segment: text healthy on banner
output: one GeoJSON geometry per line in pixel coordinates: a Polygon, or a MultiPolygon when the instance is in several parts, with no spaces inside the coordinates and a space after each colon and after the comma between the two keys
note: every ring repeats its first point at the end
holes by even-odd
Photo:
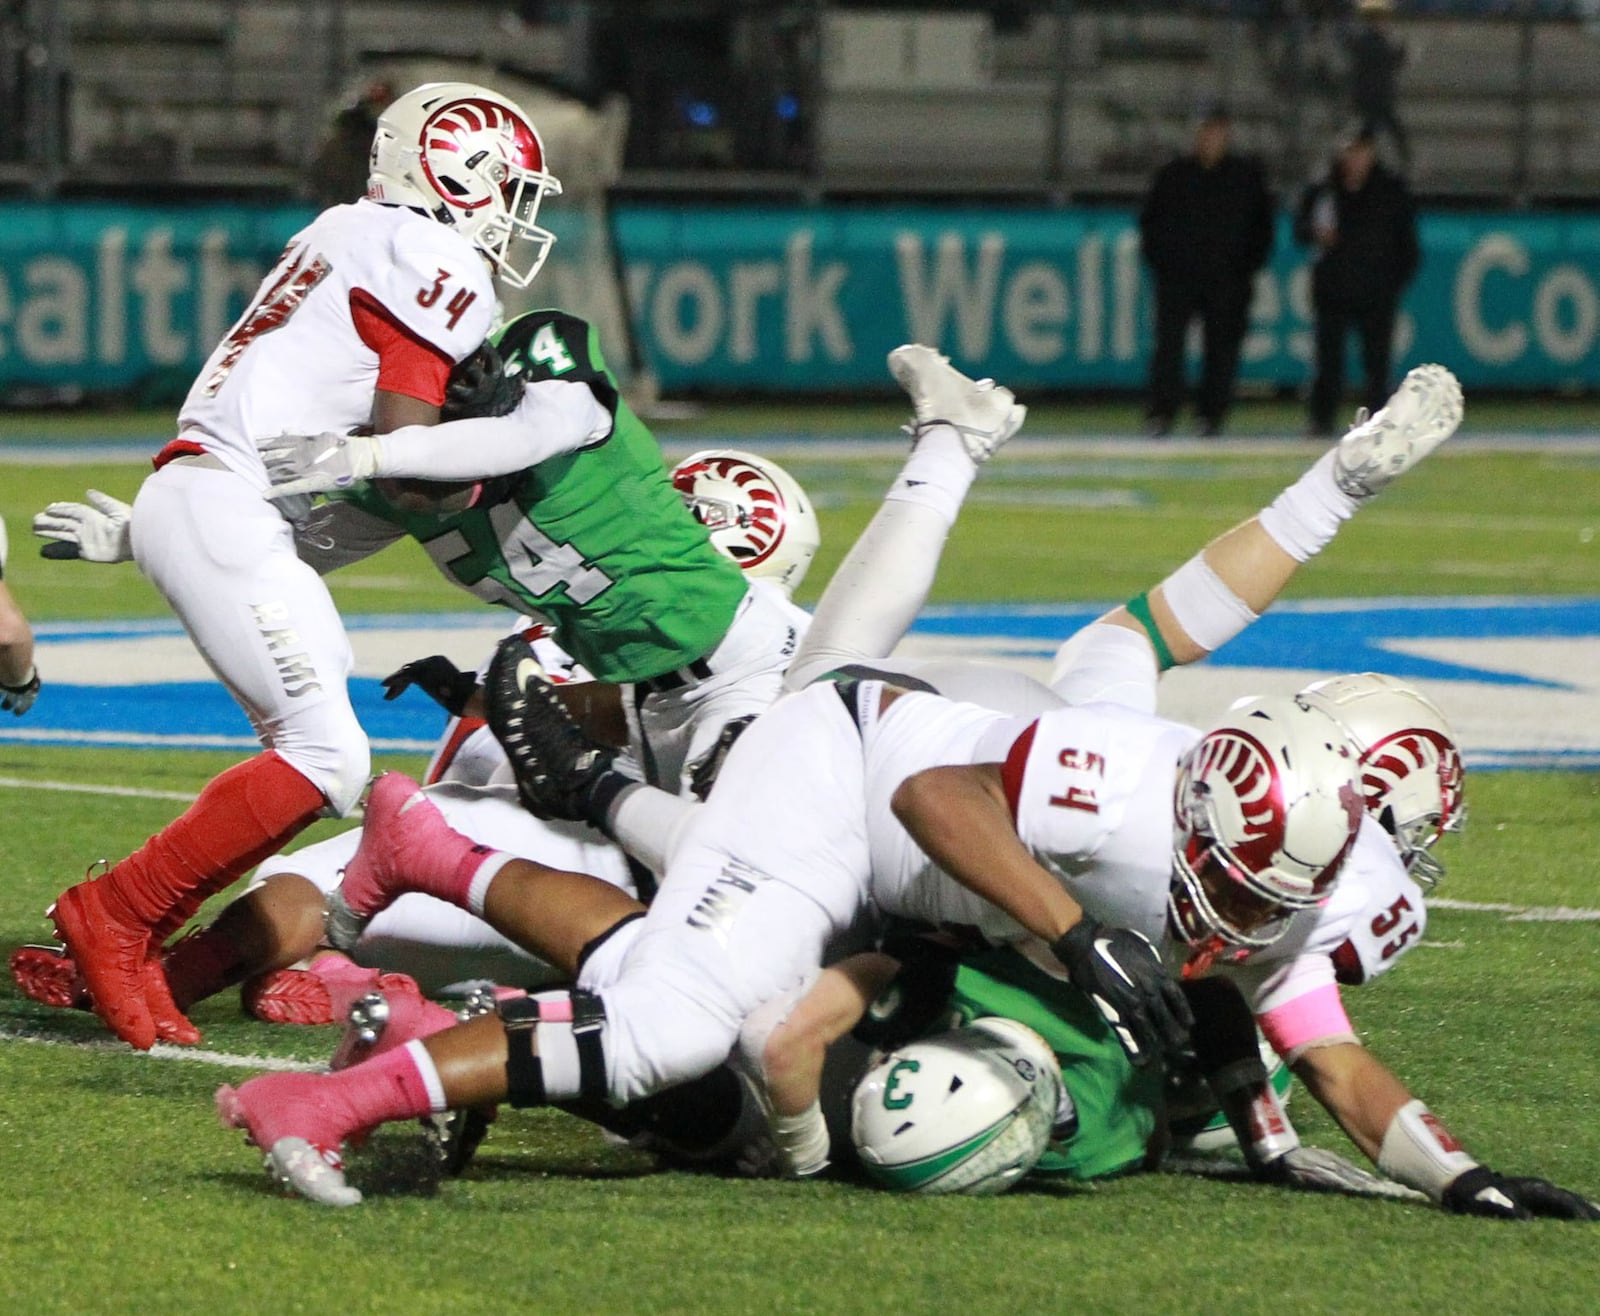
{"type": "MultiPolygon", "coordinates": [[[[1003,211],[926,209],[792,210],[629,206],[618,211],[616,224],[642,347],[666,387],[826,389],[887,383],[883,354],[908,339],[937,344],[963,366],[1020,386],[1139,387],[1150,346],[1150,293],[1131,210],[1003,211]]],[[[1564,216],[1437,215],[1422,220],[1423,269],[1406,297],[1398,333],[1401,362],[1437,360],[1450,364],[1468,385],[1535,388],[1600,387],[1600,219],[1564,216]]],[[[1312,352],[1308,268],[1284,220],[1271,264],[1259,280],[1243,370],[1248,380],[1292,385],[1305,381],[1312,352]]]]}
{"type": "MultiPolygon", "coordinates": [[[[883,354],[907,339],[938,343],[965,367],[1022,386],[1138,387],[1149,344],[1149,290],[1130,210],[762,209],[626,206],[615,213],[616,233],[643,351],[666,387],[814,390],[887,386],[883,354]]],[[[25,386],[110,391],[195,374],[290,237],[310,216],[302,207],[153,207],[19,203],[0,207],[0,391],[25,386]]],[[[1400,331],[1401,361],[1440,360],[1452,366],[1468,385],[1532,388],[1600,387],[1600,217],[1442,214],[1423,219],[1424,269],[1407,296],[1400,331]]],[[[1304,259],[1283,226],[1272,265],[1259,281],[1244,370],[1252,381],[1298,385],[1307,375],[1310,315],[1304,259]]]]}

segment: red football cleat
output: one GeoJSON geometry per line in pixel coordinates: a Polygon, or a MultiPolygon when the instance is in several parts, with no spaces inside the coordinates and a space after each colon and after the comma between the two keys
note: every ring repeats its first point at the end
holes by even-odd
{"type": "Polygon", "coordinates": [[[195,1045],[201,1041],[201,1033],[176,1004],[159,955],[145,959],[143,975],[144,999],[153,1021],[158,1040],[183,1045],[195,1045]]]}
{"type": "Polygon", "coordinates": [[[12,977],[20,992],[27,998],[50,1007],[93,1011],[92,1002],[74,963],[61,947],[30,945],[17,948],[10,957],[9,964],[12,977]]]}
{"type": "Polygon", "coordinates": [[[118,1037],[140,1050],[147,1050],[157,1041],[157,1028],[145,998],[145,965],[150,938],[149,929],[125,925],[107,914],[93,880],[67,888],[48,911],[68,956],[74,961],[92,1000],[94,1011],[118,1037]]]}
{"type": "Polygon", "coordinates": [[[325,956],[307,968],[286,968],[265,973],[248,980],[240,990],[244,1011],[262,1022],[296,1025],[327,1025],[344,1021],[351,1003],[372,990],[421,997],[420,987],[409,975],[367,969],[336,956],[325,956]]]}

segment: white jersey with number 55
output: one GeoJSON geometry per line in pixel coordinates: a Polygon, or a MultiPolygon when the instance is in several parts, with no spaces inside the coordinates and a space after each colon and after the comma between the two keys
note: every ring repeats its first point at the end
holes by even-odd
{"type": "Polygon", "coordinates": [[[179,415],[180,438],[198,444],[265,492],[268,482],[256,448],[258,440],[279,435],[343,431],[369,423],[376,389],[441,404],[449,370],[484,341],[495,315],[495,296],[489,272],[476,250],[456,232],[410,209],[364,201],[329,208],[293,237],[242,316],[217,346],[188,394],[179,415]]]}

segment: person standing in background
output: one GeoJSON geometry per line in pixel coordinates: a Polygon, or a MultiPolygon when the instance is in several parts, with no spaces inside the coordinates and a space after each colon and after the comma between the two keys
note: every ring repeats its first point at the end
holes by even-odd
{"type": "Polygon", "coordinates": [[[1376,136],[1386,134],[1392,142],[1397,163],[1402,172],[1410,170],[1409,142],[1397,112],[1397,77],[1408,56],[1406,46],[1388,30],[1394,7],[1393,0],[1357,0],[1357,20],[1343,33],[1342,42],[1347,63],[1346,90],[1355,118],[1369,125],[1376,136]]]}
{"type": "Polygon", "coordinates": [[[1294,224],[1295,241],[1314,248],[1311,295],[1315,327],[1315,375],[1309,399],[1309,433],[1329,437],[1335,432],[1335,414],[1343,394],[1346,339],[1353,328],[1360,339],[1363,365],[1363,404],[1375,412],[1389,394],[1393,338],[1400,298],[1417,271],[1420,257],[1414,202],[1402,178],[1378,162],[1373,128],[1364,124],[1345,134],[1326,175],[1312,184],[1301,197],[1294,224]]]}
{"type": "Polygon", "coordinates": [[[1150,364],[1147,421],[1152,436],[1169,435],[1185,394],[1185,346],[1189,324],[1198,317],[1203,331],[1203,364],[1194,407],[1203,436],[1219,434],[1232,402],[1241,346],[1247,328],[1254,276],[1268,258],[1273,240],[1274,204],[1258,162],[1231,151],[1232,120],[1227,107],[1215,102],[1202,110],[1191,151],[1168,162],[1154,175],[1139,218],[1142,253],[1152,272],[1155,295],[1155,342],[1150,364]]]}

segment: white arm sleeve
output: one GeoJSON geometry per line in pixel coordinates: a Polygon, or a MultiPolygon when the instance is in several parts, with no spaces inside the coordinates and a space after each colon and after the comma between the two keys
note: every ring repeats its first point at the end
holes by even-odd
{"type": "Polygon", "coordinates": [[[505,417],[465,419],[434,426],[407,426],[375,437],[377,460],[374,476],[453,480],[482,479],[522,471],[550,458],[584,449],[608,438],[613,428],[613,416],[585,382],[550,380],[527,384],[519,407],[505,417]]]}

